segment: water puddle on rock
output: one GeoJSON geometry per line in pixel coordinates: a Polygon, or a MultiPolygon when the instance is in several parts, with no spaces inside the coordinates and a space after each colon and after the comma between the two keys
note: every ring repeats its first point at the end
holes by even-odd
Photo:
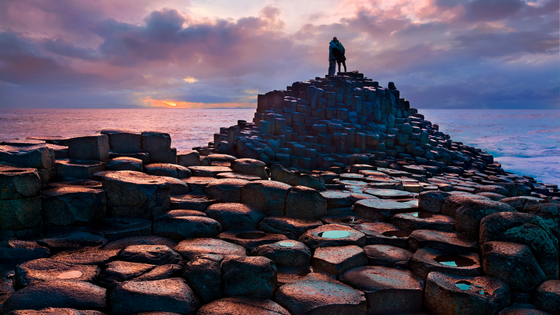
{"type": "Polygon", "coordinates": [[[490,293],[482,286],[478,285],[474,285],[468,281],[464,280],[463,280],[456,282],[454,285],[458,288],[465,291],[470,289],[473,288],[477,291],[478,294],[483,295],[487,295],[490,293]]]}
{"type": "Polygon", "coordinates": [[[283,242],[279,242],[278,245],[282,247],[286,247],[290,248],[295,246],[296,245],[292,242],[286,241],[281,241],[283,242]]]}
{"type": "Polygon", "coordinates": [[[475,265],[476,263],[475,261],[469,258],[461,256],[449,255],[440,255],[442,256],[437,256],[434,260],[442,265],[453,267],[465,267],[475,265]]]}
{"type": "Polygon", "coordinates": [[[78,278],[82,276],[82,272],[77,270],[71,270],[73,271],[68,271],[61,273],[56,277],[59,279],[71,279],[78,278]]]}
{"type": "Polygon", "coordinates": [[[337,230],[331,230],[333,231],[328,231],[319,233],[319,236],[323,238],[334,239],[342,238],[347,237],[351,234],[350,233],[349,231],[337,230]]]}

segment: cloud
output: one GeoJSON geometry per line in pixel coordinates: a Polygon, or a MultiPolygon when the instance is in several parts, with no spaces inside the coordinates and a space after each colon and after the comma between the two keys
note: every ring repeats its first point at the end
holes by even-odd
{"type": "MultiPolygon", "coordinates": [[[[193,106],[224,104],[254,104],[254,94],[282,88],[294,82],[325,75],[328,64],[327,42],[336,35],[346,47],[349,69],[356,69],[381,82],[394,81],[401,89],[401,94],[417,106],[458,106],[503,107],[507,105],[552,107],[558,104],[559,75],[557,70],[559,46],[558,0],[539,1],[534,4],[519,0],[453,0],[343,1],[338,5],[322,8],[316,19],[292,32],[281,6],[266,5],[255,15],[233,19],[198,16],[181,1],[44,0],[0,1],[0,88],[11,96],[0,99],[0,107],[15,106],[25,93],[41,100],[42,93],[49,96],[42,99],[56,105],[57,96],[67,106],[100,106],[104,103],[151,106],[150,100],[193,106]],[[324,17],[337,17],[330,21],[324,17]]],[[[301,3],[301,12],[314,12],[301,3]]]]}

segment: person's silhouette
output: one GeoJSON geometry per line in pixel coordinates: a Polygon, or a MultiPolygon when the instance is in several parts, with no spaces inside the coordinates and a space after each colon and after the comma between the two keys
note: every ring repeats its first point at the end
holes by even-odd
{"type": "Polygon", "coordinates": [[[334,75],[336,70],[335,61],[338,63],[338,69],[341,73],[341,63],[344,67],[344,72],[347,72],[347,68],[345,63],[346,59],[345,54],[345,48],[335,36],[329,45],[329,75],[334,75]]]}

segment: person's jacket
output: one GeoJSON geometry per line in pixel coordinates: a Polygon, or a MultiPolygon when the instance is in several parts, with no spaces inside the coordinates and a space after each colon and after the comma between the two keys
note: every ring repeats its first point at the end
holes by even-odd
{"type": "Polygon", "coordinates": [[[337,45],[337,43],[331,40],[331,42],[329,44],[329,60],[336,60],[335,56],[333,54],[333,48],[338,48],[337,45]]]}

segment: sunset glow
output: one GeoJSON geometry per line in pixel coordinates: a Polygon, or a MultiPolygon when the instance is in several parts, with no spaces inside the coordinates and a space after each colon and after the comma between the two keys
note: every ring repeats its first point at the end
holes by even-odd
{"type": "Polygon", "coordinates": [[[252,108],[254,104],[246,103],[202,103],[178,101],[173,101],[159,100],[147,98],[143,100],[145,104],[151,107],[174,108],[198,109],[207,108],[252,108]]]}

